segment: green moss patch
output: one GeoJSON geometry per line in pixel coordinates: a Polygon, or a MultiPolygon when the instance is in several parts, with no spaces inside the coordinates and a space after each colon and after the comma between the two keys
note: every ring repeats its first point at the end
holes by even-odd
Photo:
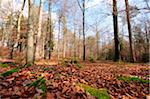
{"type": "Polygon", "coordinates": [[[9,67],[8,66],[8,64],[6,63],[0,63],[0,67],[5,68],[9,67]]]}
{"type": "Polygon", "coordinates": [[[31,86],[37,87],[37,88],[42,90],[43,91],[43,95],[45,95],[47,90],[46,85],[46,79],[43,77],[40,78],[34,82],[30,83],[32,84],[27,84],[28,87],[33,87],[31,86]]]}
{"type": "Polygon", "coordinates": [[[13,69],[11,70],[10,70],[2,74],[0,74],[4,77],[12,75],[14,73],[19,71],[19,69],[13,69]]]}
{"type": "Polygon", "coordinates": [[[93,96],[97,97],[99,99],[110,99],[110,98],[109,94],[108,94],[106,89],[97,89],[85,84],[79,84],[79,87],[80,85],[83,89],[84,87],[84,91],[85,90],[91,94],[93,96]]]}
{"type": "Polygon", "coordinates": [[[146,83],[148,84],[149,82],[149,80],[145,80],[141,78],[137,77],[130,77],[121,76],[117,77],[117,79],[122,80],[129,83],[129,82],[133,81],[133,82],[146,83]]]}
{"type": "MultiPolygon", "coordinates": [[[[0,75],[4,77],[12,75],[14,73],[19,71],[20,69],[25,68],[30,66],[32,65],[23,65],[25,66],[21,66],[14,69],[8,71],[0,75]]],[[[3,63],[3,67],[7,67],[9,65],[5,64],[5,66],[3,63]]]]}

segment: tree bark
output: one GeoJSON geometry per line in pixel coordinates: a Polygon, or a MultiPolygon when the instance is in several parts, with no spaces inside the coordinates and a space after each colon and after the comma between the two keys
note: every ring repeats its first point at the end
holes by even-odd
{"type": "Polygon", "coordinates": [[[74,38],[74,49],[73,54],[74,52],[74,57],[76,57],[76,27],[75,18],[75,14],[74,16],[74,36],[73,34],[74,38]]]}
{"type": "Polygon", "coordinates": [[[59,16],[59,22],[58,23],[59,27],[58,36],[57,49],[57,57],[58,63],[59,65],[60,53],[60,49],[59,45],[60,43],[60,39],[61,27],[61,16],[59,16]]]}
{"type": "Polygon", "coordinates": [[[62,17],[63,31],[63,38],[64,36],[63,43],[63,58],[66,58],[67,53],[66,55],[67,49],[67,31],[68,33],[67,25],[66,14],[67,10],[66,6],[67,8],[67,1],[64,1],[64,5],[63,10],[62,17]]]}
{"type": "Polygon", "coordinates": [[[149,52],[149,43],[150,33],[148,32],[148,28],[146,23],[145,22],[145,27],[146,39],[146,52],[149,52]]]}
{"type": "Polygon", "coordinates": [[[52,3],[51,0],[49,0],[49,44],[48,42],[50,50],[49,51],[49,59],[51,59],[51,55],[53,47],[52,49],[53,46],[52,45],[53,42],[52,41],[53,36],[52,33],[53,32],[52,28],[52,24],[51,11],[51,7],[52,3]]]}
{"type": "Polygon", "coordinates": [[[79,31],[79,35],[78,39],[79,37],[78,44],[78,56],[81,60],[82,59],[81,46],[81,42],[80,44],[81,40],[81,34],[82,36],[81,32],[81,28],[79,28],[78,33],[79,31]]]}
{"type": "MultiPolygon", "coordinates": [[[[99,39],[100,39],[100,36],[99,36],[99,31],[96,29],[96,49],[97,49],[97,59],[99,59],[99,39]]],[[[96,27],[97,28],[97,27],[96,27]]]]}
{"type": "Polygon", "coordinates": [[[32,15],[32,11],[33,9],[31,4],[31,0],[28,0],[28,5],[29,9],[28,14],[28,28],[27,41],[27,56],[26,63],[29,64],[33,64],[34,62],[34,38],[33,25],[32,15]]]}
{"type": "Polygon", "coordinates": [[[129,36],[130,50],[130,61],[133,62],[135,61],[134,56],[132,42],[132,33],[130,20],[129,9],[129,5],[128,0],[125,0],[126,12],[127,21],[128,27],[129,36]]]}
{"type": "Polygon", "coordinates": [[[52,45],[53,41],[52,42],[53,37],[53,33],[52,24],[51,12],[52,8],[51,9],[52,3],[52,1],[50,0],[48,2],[48,12],[47,25],[47,35],[45,36],[48,36],[44,38],[46,38],[44,49],[45,53],[44,55],[44,59],[46,59],[48,55],[48,59],[51,59],[51,55],[53,47],[52,45]]]}
{"type": "Polygon", "coordinates": [[[117,5],[117,1],[115,0],[113,0],[113,18],[114,32],[114,36],[115,50],[115,56],[114,61],[119,61],[120,57],[119,46],[120,48],[119,43],[118,30],[118,18],[117,5]]]}
{"type": "Polygon", "coordinates": [[[63,44],[63,58],[67,57],[66,56],[66,51],[67,47],[66,42],[67,38],[66,37],[67,32],[66,19],[64,15],[63,18],[63,37],[64,35],[63,44]]]}
{"type": "Polygon", "coordinates": [[[26,0],[24,0],[23,3],[23,5],[22,5],[20,13],[18,18],[17,29],[17,34],[18,32],[17,37],[18,46],[21,52],[21,43],[20,38],[21,40],[20,35],[21,35],[20,32],[21,24],[21,20],[23,13],[24,8],[26,0]]]}
{"type": "Polygon", "coordinates": [[[85,38],[85,0],[83,0],[83,10],[82,8],[83,12],[82,10],[83,18],[83,24],[82,22],[83,26],[83,60],[85,60],[86,56],[86,51],[85,38]]]}
{"type": "Polygon", "coordinates": [[[40,0],[39,14],[38,28],[37,41],[36,50],[35,54],[36,54],[35,58],[36,56],[36,60],[44,58],[44,44],[42,34],[41,32],[42,28],[41,30],[42,22],[42,15],[43,13],[42,12],[43,8],[44,0],[40,0]]]}

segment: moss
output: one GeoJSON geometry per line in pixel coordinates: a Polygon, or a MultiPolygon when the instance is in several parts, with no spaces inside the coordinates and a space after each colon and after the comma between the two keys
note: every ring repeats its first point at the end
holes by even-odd
{"type": "Polygon", "coordinates": [[[11,70],[10,70],[2,74],[0,74],[4,77],[12,75],[14,73],[19,71],[19,69],[13,69],[11,70]]]}
{"type": "Polygon", "coordinates": [[[63,59],[61,63],[63,67],[64,66],[66,67],[70,65],[70,60],[66,59],[63,59]]]}
{"type": "Polygon", "coordinates": [[[79,63],[75,65],[79,68],[82,68],[83,66],[79,63]]]}
{"type": "Polygon", "coordinates": [[[90,55],[89,60],[90,62],[94,63],[95,61],[94,56],[92,55],[90,55]]]}
{"type": "MultiPolygon", "coordinates": [[[[20,69],[25,68],[33,65],[31,64],[27,64],[22,66],[21,66],[14,69],[8,71],[2,74],[0,74],[4,77],[12,75],[14,73],[19,71],[20,69]]],[[[5,63],[6,64],[4,64],[0,66],[6,67],[9,65],[5,63]]]]}
{"type": "Polygon", "coordinates": [[[44,72],[46,70],[52,70],[49,68],[43,68],[44,72]]]}
{"type": "Polygon", "coordinates": [[[8,66],[8,64],[6,63],[0,63],[0,67],[7,68],[8,66]]]}
{"type": "Polygon", "coordinates": [[[80,85],[83,89],[84,87],[84,91],[85,90],[91,94],[93,96],[97,97],[99,99],[110,99],[110,98],[109,94],[108,94],[106,89],[97,89],[85,84],[79,84],[79,87],[80,85]]]}
{"type": "Polygon", "coordinates": [[[73,64],[79,64],[80,63],[79,58],[75,57],[72,58],[70,63],[73,64]]]}
{"type": "Polygon", "coordinates": [[[25,67],[29,67],[33,65],[31,64],[26,64],[25,67]]]}
{"type": "Polygon", "coordinates": [[[128,77],[121,76],[117,77],[117,79],[122,80],[128,83],[132,81],[135,82],[143,83],[147,83],[148,85],[149,81],[150,80],[145,80],[141,78],[137,77],[128,77]]]}
{"type": "Polygon", "coordinates": [[[29,87],[33,87],[31,86],[37,87],[40,83],[44,83],[45,81],[44,77],[42,77],[40,78],[34,82],[31,82],[33,83],[26,85],[29,87]]]}
{"type": "Polygon", "coordinates": [[[55,71],[57,69],[53,67],[51,68],[43,68],[44,71],[48,70],[52,70],[55,71]]]}
{"type": "Polygon", "coordinates": [[[34,82],[30,83],[32,84],[27,84],[28,87],[33,87],[31,86],[37,87],[37,88],[42,90],[43,91],[42,95],[45,96],[46,94],[47,89],[46,86],[46,79],[43,77],[40,78],[34,82]]]}

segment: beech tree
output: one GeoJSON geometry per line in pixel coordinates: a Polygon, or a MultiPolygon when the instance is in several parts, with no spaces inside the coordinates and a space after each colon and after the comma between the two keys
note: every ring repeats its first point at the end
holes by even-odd
{"type": "Polygon", "coordinates": [[[119,61],[120,57],[119,47],[120,47],[118,33],[118,17],[117,4],[117,0],[113,0],[113,18],[114,32],[114,36],[115,50],[115,56],[114,61],[119,61]]]}
{"type": "Polygon", "coordinates": [[[21,42],[20,38],[21,40],[20,35],[21,35],[20,32],[21,24],[21,20],[23,13],[24,8],[26,0],[23,0],[23,2],[20,13],[18,18],[17,29],[17,38],[18,46],[20,50],[21,53],[21,46],[22,48],[21,43],[21,42]]]}
{"type": "Polygon", "coordinates": [[[44,0],[40,0],[39,13],[38,26],[38,30],[36,42],[37,43],[36,46],[36,52],[35,53],[36,57],[35,55],[36,59],[38,59],[44,58],[44,45],[43,38],[41,30],[42,26],[42,16],[43,8],[44,0]]]}
{"type": "Polygon", "coordinates": [[[48,59],[51,59],[51,56],[53,48],[53,27],[52,29],[53,25],[52,18],[51,12],[52,14],[52,0],[48,0],[48,12],[47,25],[47,32],[46,30],[47,34],[46,32],[46,38],[44,47],[45,51],[44,58],[46,59],[48,55],[48,59]]]}
{"type": "Polygon", "coordinates": [[[125,0],[126,12],[127,21],[128,27],[129,37],[130,51],[130,58],[131,62],[132,62],[136,61],[134,59],[133,47],[132,42],[132,33],[130,20],[129,9],[129,5],[128,0],[125,0]]]}
{"type": "Polygon", "coordinates": [[[34,52],[34,37],[33,26],[32,15],[33,17],[32,10],[33,10],[32,5],[32,0],[28,0],[28,28],[27,41],[27,55],[26,59],[27,57],[26,62],[28,64],[33,64],[34,62],[34,55],[35,57],[34,52]]]}
{"type": "Polygon", "coordinates": [[[83,40],[83,60],[87,59],[86,58],[86,50],[85,37],[85,0],[82,0],[82,7],[80,4],[79,0],[77,0],[79,6],[82,12],[82,26],[83,40]]]}

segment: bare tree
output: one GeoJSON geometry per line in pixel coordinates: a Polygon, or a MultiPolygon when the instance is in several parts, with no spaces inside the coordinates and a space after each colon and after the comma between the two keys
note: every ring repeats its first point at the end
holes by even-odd
{"type": "Polygon", "coordinates": [[[32,16],[32,12],[33,8],[32,7],[31,0],[28,0],[28,8],[29,6],[28,10],[29,8],[28,15],[28,29],[27,42],[27,56],[26,59],[27,57],[26,62],[28,64],[32,63],[31,64],[35,63],[34,62],[34,38],[33,25],[32,16]]]}
{"type": "Polygon", "coordinates": [[[115,56],[114,61],[119,61],[120,57],[119,47],[119,43],[118,30],[118,17],[117,4],[117,0],[113,0],[113,19],[114,31],[114,35],[115,49],[115,56]]]}
{"type": "Polygon", "coordinates": [[[49,46],[49,60],[51,58],[51,54],[53,47],[53,41],[52,40],[53,36],[52,23],[53,25],[52,21],[51,10],[52,10],[51,5],[52,7],[52,0],[49,0],[49,38],[48,42],[49,46]]]}
{"type": "Polygon", "coordinates": [[[60,39],[61,27],[61,17],[63,16],[59,15],[58,18],[58,35],[56,36],[58,36],[57,49],[57,59],[59,64],[60,54],[60,49],[59,45],[60,43],[60,39]]]}
{"type": "Polygon", "coordinates": [[[148,9],[150,10],[150,8],[149,3],[148,5],[149,0],[144,0],[148,9]]]}
{"type": "Polygon", "coordinates": [[[48,54],[48,58],[51,59],[51,55],[53,47],[53,39],[52,41],[53,37],[53,32],[52,25],[53,27],[52,18],[51,12],[52,8],[51,5],[52,7],[52,0],[48,0],[48,12],[47,25],[47,32],[46,41],[44,42],[46,42],[44,46],[45,50],[45,54],[44,56],[45,60],[48,54]]]}
{"type": "Polygon", "coordinates": [[[99,38],[100,40],[100,34],[98,30],[96,28],[96,45],[97,55],[97,59],[99,59],[99,53],[100,47],[99,46],[100,42],[99,38]]]}
{"type": "Polygon", "coordinates": [[[77,0],[78,4],[81,9],[82,13],[82,25],[83,31],[82,29],[83,37],[83,60],[85,60],[86,56],[86,51],[85,38],[85,0],[82,0],[82,7],[80,4],[78,0],[77,0]]]}
{"type": "Polygon", "coordinates": [[[36,56],[36,59],[40,59],[44,57],[44,46],[43,39],[41,31],[42,21],[42,16],[43,8],[44,0],[40,0],[39,14],[38,28],[37,39],[36,43],[37,41],[35,56],[36,54],[35,58],[36,56]]]}
{"type": "Polygon", "coordinates": [[[20,35],[20,30],[21,24],[21,20],[23,13],[24,8],[26,0],[23,0],[23,2],[20,13],[18,18],[17,29],[17,34],[18,32],[17,37],[18,47],[20,47],[20,48],[19,48],[21,52],[21,47],[20,35]]]}
{"type": "Polygon", "coordinates": [[[131,60],[130,58],[131,62],[133,62],[135,61],[134,58],[133,48],[132,43],[132,33],[130,20],[129,9],[129,5],[128,0],[125,0],[126,12],[127,21],[128,25],[129,38],[130,50],[130,56],[131,60]]]}
{"type": "Polygon", "coordinates": [[[67,26],[67,20],[66,16],[68,15],[66,15],[67,9],[67,1],[65,0],[63,5],[62,12],[60,12],[61,17],[61,21],[63,26],[62,29],[63,27],[63,58],[67,57],[66,56],[67,44],[67,35],[68,31],[67,26]]]}

